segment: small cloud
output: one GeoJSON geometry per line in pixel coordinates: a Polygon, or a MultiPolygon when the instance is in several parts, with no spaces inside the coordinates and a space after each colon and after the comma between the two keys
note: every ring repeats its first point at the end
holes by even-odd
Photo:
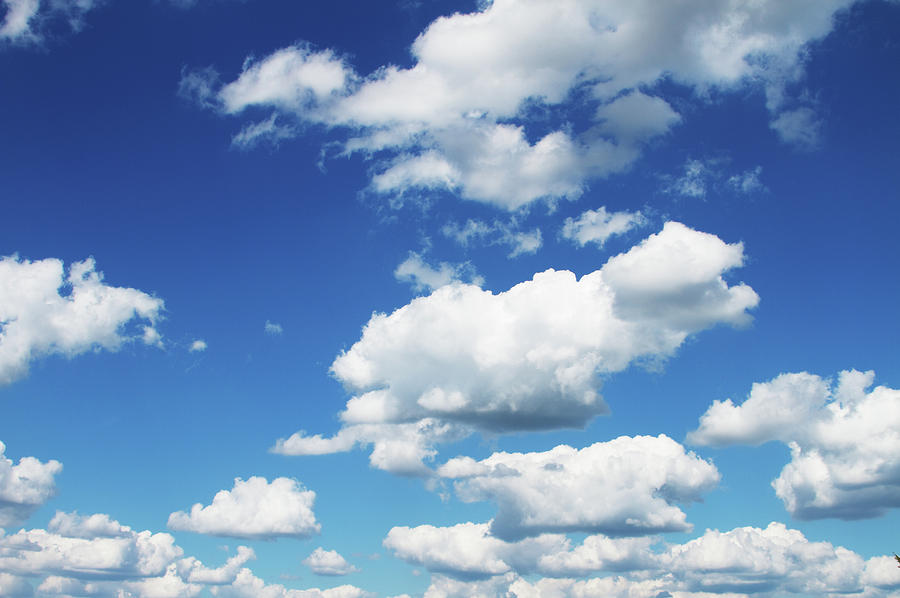
{"type": "Polygon", "coordinates": [[[206,342],[201,339],[197,339],[192,342],[188,350],[192,353],[197,352],[201,352],[206,350],[208,346],[206,342]]]}
{"type": "Polygon", "coordinates": [[[634,228],[645,224],[646,220],[640,212],[607,212],[606,208],[602,206],[596,210],[588,210],[582,213],[577,219],[567,218],[561,232],[563,237],[582,247],[588,243],[594,243],[601,248],[610,237],[624,234],[634,228]]]}
{"type": "Polygon", "coordinates": [[[782,141],[801,150],[810,151],[817,149],[821,144],[823,123],[811,108],[802,107],[797,109],[783,112],[775,120],[771,122],[770,126],[777,134],[782,141]]]}
{"type": "Polygon", "coordinates": [[[337,551],[333,550],[328,551],[320,547],[314,550],[303,562],[306,565],[317,575],[334,576],[343,576],[360,570],[346,561],[337,551]]]}
{"type": "Polygon", "coordinates": [[[431,291],[451,283],[467,280],[479,286],[483,285],[483,280],[476,272],[474,268],[470,263],[454,264],[443,262],[434,267],[424,261],[420,253],[410,252],[406,260],[397,266],[394,272],[394,276],[398,281],[410,283],[415,291],[431,291]]]}
{"type": "Polygon", "coordinates": [[[279,324],[266,320],[264,328],[265,332],[270,335],[281,335],[283,332],[283,327],[279,324]]]}
{"type": "Polygon", "coordinates": [[[518,219],[514,217],[507,222],[496,220],[490,224],[483,221],[470,219],[464,224],[449,222],[440,230],[444,236],[454,240],[463,247],[467,247],[474,241],[480,239],[485,245],[500,245],[510,247],[508,257],[513,258],[525,254],[534,254],[542,247],[542,234],[540,228],[535,228],[529,231],[520,231],[518,219]]]}
{"type": "Polygon", "coordinates": [[[760,179],[763,167],[759,166],[734,174],[729,174],[728,169],[730,158],[718,158],[688,159],[682,168],[682,174],[678,176],[664,175],[662,192],[670,195],[698,199],[705,199],[708,193],[734,193],[746,195],[768,191],[760,179]]]}

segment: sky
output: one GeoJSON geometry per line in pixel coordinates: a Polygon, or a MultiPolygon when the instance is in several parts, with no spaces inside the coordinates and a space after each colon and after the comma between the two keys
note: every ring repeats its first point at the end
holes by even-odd
{"type": "Polygon", "coordinates": [[[355,598],[360,597],[669,598],[900,597],[900,364],[899,192],[900,3],[893,0],[629,0],[415,0],[304,2],[285,0],[0,0],[0,596],[355,598]]]}

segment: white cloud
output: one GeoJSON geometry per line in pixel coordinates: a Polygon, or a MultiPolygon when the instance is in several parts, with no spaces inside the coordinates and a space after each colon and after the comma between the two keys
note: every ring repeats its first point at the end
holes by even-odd
{"type": "Polygon", "coordinates": [[[602,105],[597,111],[597,116],[602,122],[601,128],[618,139],[627,142],[642,141],[663,134],[680,121],[681,117],[676,113],[666,101],[658,97],[647,96],[639,91],[634,91],[618,98],[607,104],[602,105]]]}
{"type": "Polygon", "coordinates": [[[33,457],[22,457],[17,464],[4,455],[6,447],[4,443],[0,441],[0,528],[20,525],[38,508],[54,495],[56,490],[54,476],[62,470],[62,464],[54,459],[44,463],[33,457]]]}
{"type": "Polygon", "coordinates": [[[124,537],[132,535],[131,527],[123,526],[105,514],[92,514],[88,516],[81,516],[77,512],[67,513],[58,510],[48,525],[48,532],[70,538],[76,538],[91,539],[105,537],[111,538],[124,537]]]}
{"type": "Polygon", "coordinates": [[[716,158],[688,159],[683,166],[681,175],[676,177],[666,175],[661,178],[665,183],[661,190],[665,193],[688,198],[703,199],[711,192],[747,195],[767,190],[760,180],[762,170],[761,166],[732,174],[727,171],[727,166],[730,161],[726,156],[716,158]]]}
{"type": "Polygon", "coordinates": [[[84,15],[99,3],[95,0],[54,0],[49,2],[38,0],[0,0],[0,5],[4,8],[6,13],[0,26],[0,41],[5,39],[18,43],[40,43],[43,38],[43,26],[50,21],[64,22],[71,29],[76,31],[82,28],[84,15]]]}
{"type": "Polygon", "coordinates": [[[597,535],[587,537],[581,545],[571,550],[571,541],[561,534],[545,534],[512,542],[502,540],[491,535],[490,524],[464,523],[443,528],[424,524],[414,528],[393,527],[383,542],[398,557],[412,564],[423,566],[433,573],[438,573],[463,581],[478,580],[509,573],[526,574],[537,573],[556,576],[586,574],[600,571],[646,569],[656,567],[649,546],[657,541],[650,538],[611,538],[597,535]]]}
{"type": "Polygon", "coordinates": [[[71,264],[68,276],[64,276],[63,264],[60,260],[48,259],[33,262],[15,257],[0,258],[0,385],[8,384],[25,374],[31,361],[43,355],[60,354],[70,357],[95,349],[117,350],[126,342],[140,338],[147,344],[158,345],[161,337],[154,327],[163,309],[163,301],[136,289],[110,286],[104,283],[102,273],[96,271],[93,258],[71,264]],[[147,322],[139,333],[126,331],[126,325],[135,321],[147,322]],[[60,289],[70,287],[68,294],[60,295],[60,289]]]}
{"type": "Polygon", "coordinates": [[[725,243],[716,237],[672,222],[627,253],[611,258],[601,269],[578,278],[571,272],[549,270],[496,295],[469,283],[445,286],[389,314],[374,314],[363,330],[362,338],[333,361],[332,374],[354,394],[340,416],[345,428],[332,439],[298,434],[277,443],[274,451],[290,454],[318,454],[350,449],[353,445],[371,442],[380,467],[392,470],[390,454],[401,455],[405,472],[411,472],[411,456],[433,455],[434,434],[459,437],[460,429],[506,432],[583,426],[609,409],[599,394],[600,377],[620,371],[636,361],[662,360],[672,355],[689,335],[718,324],[742,325],[750,319],[746,311],[756,305],[759,297],[747,284],[728,286],[721,275],[743,263],[743,246],[725,243]],[[405,425],[404,437],[388,434],[384,427],[405,425]],[[450,431],[440,423],[458,426],[450,431]],[[432,422],[422,427],[410,422],[432,422]]]}
{"type": "Polygon", "coordinates": [[[314,52],[304,46],[293,46],[279,50],[259,62],[247,61],[238,79],[222,87],[218,94],[224,110],[229,113],[238,112],[251,105],[269,105],[284,109],[302,111],[342,90],[352,76],[341,60],[330,51],[314,52]]]}
{"type": "Polygon", "coordinates": [[[182,511],[172,513],[168,520],[168,528],[177,531],[188,531],[219,536],[254,539],[270,539],[278,537],[307,537],[318,533],[322,527],[316,521],[312,509],[315,499],[315,492],[305,489],[295,480],[282,477],[274,479],[270,484],[265,478],[254,476],[245,481],[236,477],[233,490],[219,490],[210,505],[204,507],[200,502],[193,505],[189,514],[182,511]]]}
{"type": "Polygon", "coordinates": [[[561,0],[554,2],[498,0],[480,5],[480,11],[437,18],[417,37],[411,49],[414,62],[408,69],[388,65],[362,78],[331,50],[316,51],[301,45],[282,49],[259,61],[248,61],[238,79],[204,95],[215,98],[222,112],[234,114],[250,106],[273,107],[279,114],[348,131],[346,152],[386,150],[388,155],[375,170],[371,186],[376,192],[399,195],[414,189],[446,188],[466,198],[514,210],[539,200],[577,199],[588,179],[622,171],[640,156],[643,141],[666,132],[682,118],[654,89],[660,81],[669,80],[695,91],[694,101],[705,102],[711,90],[727,93],[752,87],[764,91],[776,131],[788,142],[809,145],[816,137],[816,118],[809,108],[785,110],[790,101],[788,87],[802,78],[806,44],[831,32],[833,15],[854,0],[804,0],[787,5],[777,0],[743,3],[720,0],[684,5],[661,5],[653,1],[601,2],[594,0],[561,0]],[[577,131],[570,125],[538,135],[528,128],[527,106],[536,104],[553,112],[558,107],[585,107],[595,112],[594,120],[577,131]]]}
{"type": "Polygon", "coordinates": [[[510,247],[508,257],[512,258],[520,255],[536,253],[542,246],[542,234],[540,229],[536,228],[529,231],[520,230],[519,220],[514,217],[506,222],[495,220],[490,224],[483,221],[468,219],[464,225],[454,222],[449,222],[440,229],[443,235],[454,240],[462,246],[467,247],[477,239],[489,245],[500,245],[510,247]]]}
{"type": "Polygon", "coordinates": [[[283,328],[280,324],[271,322],[267,320],[264,326],[264,330],[267,334],[272,335],[279,335],[283,333],[283,328]]]}
{"type": "Polygon", "coordinates": [[[31,585],[24,578],[5,573],[0,573],[0,595],[9,598],[24,598],[33,596],[33,590],[31,585]]]}
{"type": "Polygon", "coordinates": [[[748,398],[738,406],[729,399],[714,402],[700,420],[700,426],[687,437],[691,443],[718,446],[741,444],[757,445],[774,439],[787,444],[791,450],[791,461],[772,484],[777,494],[791,514],[800,519],[831,517],[851,519],[877,516],[900,504],[900,468],[896,456],[900,450],[900,391],[882,386],[867,392],[874,380],[874,372],[842,371],[836,384],[809,373],[783,374],[768,382],[754,384],[748,398]]]}
{"type": "Polygon", "coordinates": [[[415,291],[430,291],[454,282],[459,282],[467,280],[480,286],[484,281],[477,274],[473,266],[468,262],[461,264],[453,264],[446,262],[442,262],[436,267],[431,266],[423,260],[421,254],[411,251],[406,259],[395,268],[394,275],[397,280],[410,283],[415,291]]]}
{"type": "Polygon", "coordinates": [[[686,453],[681,445],[663,435],[656,437],[621,437],[608,442],[600,442],[579,450],[565,445],[541,453],[496,453],[479,462],[465,456],[452,459],[437,469],[438,475],[456,480],[454,486],[456,495],[465,502],[490,500],[497,503],[498,511],[490,529],[494,535],[507,540],[549,532],[581,531],[628,536],[691,530],[685,514],[677,505],[697,501],[717,484],[719,476],[715,466],[691,453],[686,453]]]}
{"type": "Polygon", "coordinates": [[[344,585],[322,590],[317,588],[300,590],[286,588],[279,584],[272,584],[268,585],[261,579],[257,577],[248,569],[242,569],[235,580],[231,585],[216,587],[211,589],[214,596],[225,598],[370,598],[374,595],[354,586],[344,585]]]}
{"type": "Polygon", "coordinates": [[[174,544],[173,536],[165,533],[131,532],[119,537],[99,537],[91,538],[69,537],[39,529],[21,531],[11,535],[0,535],[0,572],[31,576],[53,574],[82,579],[115,579],[125,577],[137,578],[162,575],[171,562],[182,555],[182,550],[174,544]]]}
{"type": "Polygon", "coordinates": [[[328,550],[318,547],[302,562],[311,569],[313,573],[320,575],[333,576],[343,576],[358,571],[356,567],[347,562],[344,557],[334,550],[328,550]]]}
{"type": "Polygon", "coordinates": [[[569,239],[578,245],[582,247],[588,243],[594,243],[601,248],[610,237],[624,234],[637,227],[644,225],[646,221],[641,212],[607,212],[606,208],[602,206],[595,210],[586,210],[577,219],[567,218],[561,232],[563,238],[569,239]]]}
{"type": "Polygon", "coordinates": [[[201,352],[205,351],[208,347],[207,343],[201,339],[197,339],[192,342],[189,348],[189,352],[201,352]]]}
{"type": "Polygon", "coordinates": [[[260,122],[248,124],[237,134],[232,139],[232,145],[241,149],[249,149],[261,143],[268,142],[276,146],[279,141],[297,136],[294,127],[287,125],[281,125],[276,122],[277,114],[272,114],[268,119],[260,122]]]}
{"type": "Polygon", "coordinates": [[[218,568],[206,568],[200,561],[193,557],[189,557],[181,560],[177,564],[178,575],[187,582],[194,584],[204,584],[219,585],[233,583],[238,573],[247,562],[256,558],[254,551],[250,548],[245,546],[238,546],[236,555],[229,558],[223,566],[218,568]]]}
{"type": "MultiPolygon", "coordinates": [[[[817,596],[850,594],[876,598],[896,595],[884,593],[900,586],[896,563],[889,557],[875,557],[865,561],[855,552],[824,542],[811,542],[800,532],[773,521],[767,528],[744,527],[725,532],[709,529],[700,537],[682,544],[667,545],[661,552],[652,552],[616,541],[602,539],[603,547],[598,551],[625,558],[619,563],[595,560],[577,577],[534,578],[532,569],[497,565],[500,574],[469,580],[462,571],[451,569],[444,575],[435,575],[425,595],[440,598],[475,596],[512,596],[523,598],[691,598],[802,595],[817,596]],[[619,570],[619,575],[585,579],[588,575],[619,570]],[[645,554],[636,558],[625,557],[631,551],[636,557],[640,550],[645,554]]],[[[443,561],[459,564],[453,557],[439,554],[438,543],[457,540],[435,534],[428,543],[429,529],[421,537],[407,543],[400,556],[410,561],[438,565],[443,561]]],[[[569,553],[554,552],[558,547],[545,546],[551,551],[537,557],[542,563],[583,550],[588,553],[596,549],[589,545],[590,536],[582,545],[569,553]]],[[[495,558],[495,552],[481,554],[484,559],[495,558]]],[[[443,529],[450,534],[461,526],[443,529]]],[[[528,567],[535,561],[532,554],[528,567]]]]}
{"type": "Polygon", "coordinates": [[[771,123],[771,127],[783,141],[804,150],[813,150],[821,146],[823,123],[813,110],[807,107],[802,107],[796,109],[783,112],[771,123]]]}
{"type": "Polygon", "coordinates": [[[205,587],[213,587],[234,583],[244,563],[256,557],[253,550],[239,545],[236,555],[228,559],[222,567],[213,569],[205,567],[200,561],[193,557],[189,557],[167,563],[162,575],[146,576],[136,576],[124,571],[112,571],[108,577],[108,581],[93,575],[84,575],[81,579],[59,575],[47,575],[38,586],[38,595],[85,596],[94,596],[107,598],[190,598],[201,593],[205,587]]]}

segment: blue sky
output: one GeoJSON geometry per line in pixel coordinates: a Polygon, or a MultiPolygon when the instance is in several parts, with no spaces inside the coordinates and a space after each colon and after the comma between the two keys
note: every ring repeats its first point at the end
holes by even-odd
{"type": "Polygon", "coordinates": [[[899,596],[900,438],[898,175],[900,4],[891,0],[630,2],[577,0],[416,1],[303,3],[284,0],[0,0],[0,189],[5,223],[0,250],[0,596],[245,597],[470,596],[565,597],[899,596]]]}

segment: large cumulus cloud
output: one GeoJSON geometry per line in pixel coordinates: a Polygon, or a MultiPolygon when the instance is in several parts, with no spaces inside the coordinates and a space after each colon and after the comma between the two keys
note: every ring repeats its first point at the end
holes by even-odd
{"type": "Polygon", "coordinates": [[[773,482],[774,489],[792,515],[800,519],[832,517],[852,519],[879,516],[889,509],[900,505],[900,391],[883,386],[868,390],[874,381],[874,372],[848,371],[840,372],[836,382],[806,372],[783,374],[768,382],[754,384],[747,399],[739,405],[728,399],[714,402],[701,418],[699,427],[688,436],[688,440],[697,444],[720,446],[739,444],[757,445],[769,441],[781,441],[790,447],[791,460],[773,482]]]}
{"type": "Polygon", "coordinates": [[[361,339],[334,360],[332,372],[353,394],[340,416],[344,427],[331,439],[299,433],[277,442],[274,451],[286,454],[317,454],[347,450],[358,444],[374,443],[372,465],[401,473],[423,473],[422,459],[434,455],[432,444],[480,430],[500,433],[585,426],[593,417],[608,412],[608,406],[598,392],[602,377],[622,370],[635,362],[660,361],[672,355],[690,335],[718,324],[741,325],[749,321],[748,310],[758,305],[758,295],[745,283],[729,285],[722,276],[743,263],[743,247],[670,221],[664,228],[624,254],[611,258],[602,268],[578,278],[572,272],[548,270],[504,292],[494,293],[471,284],[451,283],[389,314],[375,314],[365,326],[361,339]]]}

